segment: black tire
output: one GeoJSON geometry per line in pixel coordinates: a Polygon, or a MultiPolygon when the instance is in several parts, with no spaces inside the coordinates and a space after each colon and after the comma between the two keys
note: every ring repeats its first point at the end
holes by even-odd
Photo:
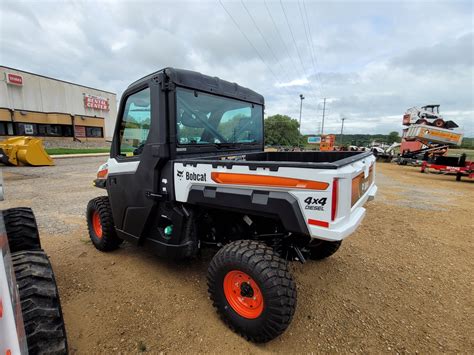
{"type": "Polygon", "coordinates": [[[334,242],[319,240],[316,242],[314,242],[308,246],[309,252],[309,258],[312,260],[321,260],[326,258],[332,255],[337,252],[341,245],[342,241],[332,241],[334,242]]]}
{"type": "Polygon", "coordinates": [[[9,245],[11,253],[28,250],[41,250],[39,234],[35,217],[31,208],[23,207],[13,208],[2,211],[9,245]]]}
{"type": "Polygon", "coordinates": [[[101,196],[90,200],[87,206],[87,219],[89,234],[92,242],[97,249],[103,251],[111,251],[117,249],[123,241],[123,240],[118,237],[116,233],[111,209],[108,197],[106,196],[101,196]],[[100,223],[102,234],[100,235],[94,227],[93,219],[95,214],[97,212],[100,223]]]}
{"type": "Polygon", "coordinates": [[[456,181],[461,181],[462,174],[458,173],[456,175],[456,181]]]}
{"type": "Polygon", "coordinates": [[[436,119],[433,123],[433,125],[439,128],[443,128],[445,125],[445,121],[441,119],[436,119]]]}
{"type": "Polygon", "coordinates": [[[0,163],[1,163],[8,166],[12,166],[14,164],[10,163],[8,155],[0,148],[0,163]]]}
{"type": "Polygon", "coordinates": [[[66,332],[60,302],[59,295],[51,265],[45,252],[41,250],[36,251],[24,251],[12,254],[12,261],[18,287],[28,350],[29,354],[68,354],[66,332]]]}
{"type": "MultiPolygon", "coordinates": [[[[264,244],[255,241],[239,240],[228,244],[221,248],[211,261],[207,277],[209,295],[217,312],[226,324],[233,330],[249,340],[256,342],[267,342],[282,334],[288,327],[295,313],[297,293],[295,283],[288,269],[286,261],[282,259],[270,248],[264,244]],[[263,307],[260,314],[252,319],[242,316],[230,305],[224,290],[224,281],[229,272],[242,272],[251,277],[258,287],[263,300],[263,307]]],[[[242,282],[240,287],[246,283],[242,282]]]]}

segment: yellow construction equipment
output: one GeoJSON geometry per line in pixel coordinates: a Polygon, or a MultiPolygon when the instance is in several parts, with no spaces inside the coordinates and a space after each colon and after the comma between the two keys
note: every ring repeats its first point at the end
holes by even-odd
{"type": "Polygon", "coordinates": [[[16,165],[49,166],[54,165],[54,162],[44,149],[41,138],[26,137],[17,137],[9,138],[3,141],[0,141],[0,162],[6,165],[16,165]]]}

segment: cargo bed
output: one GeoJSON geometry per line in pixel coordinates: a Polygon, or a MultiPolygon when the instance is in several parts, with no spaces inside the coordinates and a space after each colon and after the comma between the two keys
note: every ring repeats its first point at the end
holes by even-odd
{"type": "Polygon", "coordinates": [[[364,203],[375,195],[377,189],[375,185],[375,158],[371,152],[240,152],[237,156],[227,151],[226,155],[206,156],[174,160],[173,168],[174,182],[174,199],[183,203],[240,212],[252,215],[269,217],[281,222],[286,231],[322,240],[333,241],[340,241],[352,233],[365,215],[364,203]]]}
{"type": "Polygon", "coordinates": [[[251,169],[255,169],[259,167],[265,167],[276,171],[280,167],[289,167],[319,169],[336,169],[352,163],[365,157],[372,156],[372,152],[318,152],[263,152],[234,155],[228,155],[212,156],[193,158],[178,159],[174,162],[185,164],[189,164],[193,165],[198,163],[207,164],[211,163],[213,167],[222,166],[230,167],[234,165],[243,165],[247,166],[251,169]]]}

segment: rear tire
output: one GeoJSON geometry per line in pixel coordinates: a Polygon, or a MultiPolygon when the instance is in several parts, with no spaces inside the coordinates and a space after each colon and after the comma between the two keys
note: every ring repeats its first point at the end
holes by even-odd
{"type": "Polygon", "coordinates": [[[297,293],[295,283],[288,269],[286,261],[282,259],[270,248],[264,244],[254,241],[240,240],[228,244],[221,248],[211,261],[208,271],[208,289],[210,297],[217,312],[226,324],[233,330],[249,340],[256,342],[266,342],[275,338],[284,332],[290,324],[296,308],[296,297],[297,293]]]}
{"type": "Polygon", "coordinates": [[[117,249],[123,241],[117,236],[115,228],[111,209],[108,197],[106,196],[101,196],[90,200],[87,206],[87,213],[86,211],[89,234],[92,242],[97,249],[103,251],[111,251],[117,249]]]}
{"type": "Polygon", "coordinates": [[[341,245],[342,241],[334,241],[332,242],[328,241],[318,240],[317,244],[312,245],[308,246],[309,252],[309,258],[312,260],[321,260],[326,258],[332,255],[337,252],[341,245]]]}
{"type": "Polygon", "coordinates": [[[42,353],[52,354],[68,354],[66,333],[59,296],[52,268],[45,251],[39,250],[37,251],[24,251],[12,254],[12,260],[19,293],[26,338],[29,354],[36,354],[42,353]]]}
{"type": "Polygon", "coordinates": [[[41,250],[39,234],[35,217],[31,208],[23,207],[13,208],[2,211],[9,245],[11,253],[28,250],[41,250]]]}

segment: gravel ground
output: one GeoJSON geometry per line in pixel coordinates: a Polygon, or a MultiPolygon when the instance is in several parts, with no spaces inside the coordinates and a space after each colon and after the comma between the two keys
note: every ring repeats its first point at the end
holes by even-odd
{"type": "Polygon", "coordinates": [[[294,320],[285,334],[270,343],[257,345],[248,342],[228,330],[215,313],[207,297],[205,278],[210,255],[206,254],[192,263],[178,264],[161,260],[146,250],[127,245],[112,253],[104,254],[95,250],[88,239],[84,217],[86,202],[103,191],[90,186],[97,168],[105,159],[101,158],[58,159],[56,167],[34,168],[3,168],[6,187],[6,199],[2,208],[17,206],[32,206],[37,216],[44,247],[52,260],[60,290],[70,345],[72,353],[133,352],[208,353],[326,352],[401,353],[474,353],[473,241],[474,181],[455,182],[454,177],[419,173],[417,168],[378,163],[377,183],[380,189],[376,200],[367,205],[367,215],[363,223],[334,256],[322,262],[293,263],[291,267],[298,286],[298,306],[294,320]]]}

